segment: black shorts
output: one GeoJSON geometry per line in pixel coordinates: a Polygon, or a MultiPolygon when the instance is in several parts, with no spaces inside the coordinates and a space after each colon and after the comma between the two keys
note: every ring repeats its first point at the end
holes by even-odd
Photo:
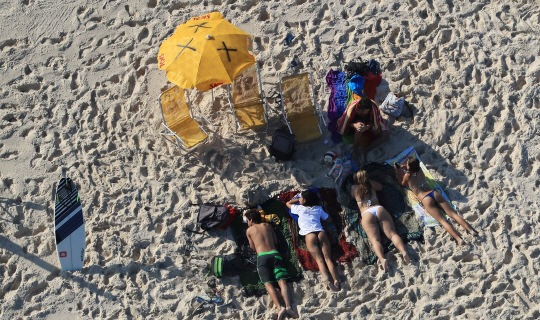
{"type": "Polygon", "coordinates": [[[283,260],[279,254],[279,252],[274,250],[274,251],[260,253],[257,257],[257,267],[260,278],[262,283],[276,282],[290,278],[284,266],[283,260]]]}

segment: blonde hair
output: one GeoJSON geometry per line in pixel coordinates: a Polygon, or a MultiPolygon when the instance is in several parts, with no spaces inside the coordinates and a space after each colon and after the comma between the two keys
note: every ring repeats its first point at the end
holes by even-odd
{"type": "Polygon", "coordinates": [[[358,196],[362,199],[367,195],[371,195],[372,190],[372,186],[367,175],[366,171],[362,170],[359,170],[353,177],[355,184],[357,185],[356,194],[358,196]]]}

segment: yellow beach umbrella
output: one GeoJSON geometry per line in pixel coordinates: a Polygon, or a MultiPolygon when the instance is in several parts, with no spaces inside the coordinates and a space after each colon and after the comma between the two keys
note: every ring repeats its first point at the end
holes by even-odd
{"type": "Polygon", "coordinates": [[[169,81],[183,88],[190,89],[195,87],[203,92],[223,84],[229,84],[244,70],[256,62],[250,51],[251,36],[224,19],[222,13],[213,12],[205,15],[193,18],[178,27],[173,35],[161,44],[158,56],[158,65],[160,70],[166,70],[169,81]]]}

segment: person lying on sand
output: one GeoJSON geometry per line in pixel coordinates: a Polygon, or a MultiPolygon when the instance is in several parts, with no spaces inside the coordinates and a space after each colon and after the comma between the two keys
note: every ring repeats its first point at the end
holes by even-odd
{"type": "Polygon", "coordinates": [[[319,206],[319,202],[317,194],[309,190],[302,192],[299,199],[293,199],[285,204],[290,209],[292,213],[299,216],[298,222],[300,230],[299,234],[305,236],[305,240],[308,250],[315,260],[323,277],[331,291],[337,292],[341,289],[338,281],[336,268],[331,258],[331,253],[330,242],[321,224],[321,219],[331,223],[331,219],[325,211],[319,206]],[[294,205],[297,203],[301,205],[294,205]]]}
{"type": "Polygon", "coordinates": [[[357,108],[351,123],[349,131],[354,133],[353,152],[353,158],[358,162],[361,167],[366,161],[367,153],[389,140],[390,134],[381,117],[377,117],[378,110],[373,101],[366,97],[363,97],[358,104],[357,108]],[[362,141],[368,130],[370,130],[369,133],[375,136],[375,140],[368,145],[363,147],[360,146],[362,141]]]}
{"type": "Polygon", "coordinates": [[[382,190],[382,185],[378,182],[368,179],[366,171],[360,170],[353,176],[355,184],[351,189],[351,194],[356,200],[361,213],[361,224],[371,243],[375,252],[381,263],[384,271],[388,273],[388,263],[384,256],[384,250],[381,242],[380,229],[402,254],[403,258],[403,262],[407,265],[410,263],[410,259],[405,248],[405,244],[399,235],[396,233],[394,224],[391,216],[387,210],[379,204],[376,192],[382,190]]]}
{"type": "Polygon", "coordinates": [[[278,320],[282,320],[286,314],[293,318],[299,318],[292,310],[290,297],[286,280],[289,276],[284,266],[283,260],[276,248],[277,242],[277,238],[270,224],[263,222],[259,211],[255,209],[246,211],[245,216],[249,227],[246,232],[247,237],[251,248],[257,252],[257,268],[260,278],[271,298],[278,310],[278,320]],[[273,283],[277,282],[281,290],[282,297],[285,303],[285,308],[280,301],[280,296],[273,283]]]}
{"type": "Polygon", "coordinates": [[[455,220],[469,232],[473,236],[479,235],[462,217],[455,213],[449,204],[439,192],[433,191],[427,182],[424,174],[420,167],[420,162],[417,158],[409,157],[403,165],[396,164],[395,171],[400,185],[412,191],[421,202],[428,213],[441,224],[446,231],[457,241],[458,245],[463,245],[465,242],[458,234],[454,228],[448,222],[439,211],[439,207],[444,210],[447,216],[455,220]]]}

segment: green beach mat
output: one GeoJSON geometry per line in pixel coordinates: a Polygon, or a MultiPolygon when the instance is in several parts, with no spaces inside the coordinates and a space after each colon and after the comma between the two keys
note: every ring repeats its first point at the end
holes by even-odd
{"type": "MultiPolygon", "coordinates": [[[[279,244],[278,250],[285,263],[285,267],[290,277],[289,281],[300,281],[302,278],[302,271],[295,252],[287,219],[288,213],[279,199],[273,198],[260,205],[266,214],[275,214],[280,220],[280,224],[274,227],[279,244]]],[[[267,293],[265,287],[261,282],[257,270],[243,272],[240,276],[240,281],[243,287],[246,296],[259,296],[267,293]]],[[[245,239],[245,232],[248,228],[247,223],[243,223],[243,216],[241,213],[236,215],[235,220],[229,225],[233,233],[237,246],[245,246],[241,239],[245,239]]]]}
{"type": "MultiPolygon", "coordinates": [[[[405,200],[406,194],[404,189],[400,187],[395,176],[392,166],[375,163],[368,163],[364,169],[367,173],[370,179],[380,182],[384,188],[376,194],[380,204],[389,212],[393,219],[397,234],[402,238],[404,242],[413,241],[419,241],[423,242],[423,227],[418,222],[415,216],[415,212],[405,200]]],[[[347,238],[355,245],[360,257],[367,264],[375,264],[377,257],[367,236],[361,225],[361,217],[357,203],[351,193],[351,189],[354,184],[353,175],[349,175],[345,180],[338,190],[338,200],[342,206],[342,214],[346,222],[348,231],[351,236],[347,238]]],[[[386,253],[394,248],[393,243],[381,231],[381,242],[386,253]]]]}

